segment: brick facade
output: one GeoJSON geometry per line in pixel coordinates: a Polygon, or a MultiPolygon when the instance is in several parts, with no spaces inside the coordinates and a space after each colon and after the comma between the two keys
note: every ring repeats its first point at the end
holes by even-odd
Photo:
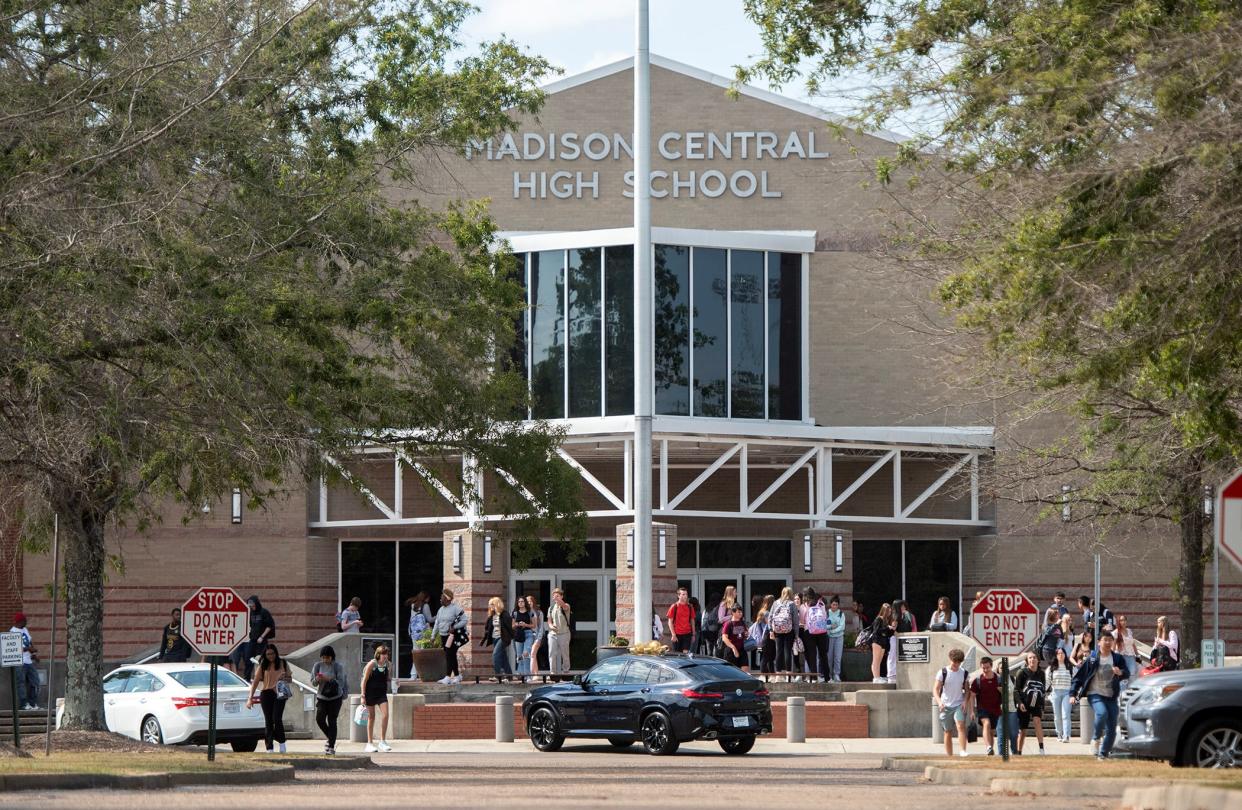
{"type": "MultiPolygon", "coordinates": [[[[652,614],[663,619],[668,607],[677,599],[677,526],[668,523],[653,522],[651,540],[649,548],[652,576],[652,614]],[[659,545],[661,532],[664,536],[665,548],[665,566],[659,566],[659,545]]],[[[642,632],[637,632],[634,623],[633,568],[627,561],[627,547],[634,523],[619,524],[616,529],[617,549],[616,567],[617,577],[617,634],[634,642],[651,640],[651,628],[642,628],[642,632]]],[[[667,627],[662,620],[662,636],[667,636],[667,627]]]]}
{"type": "Polygon", "coordinates": [[[464,529],[444,532],[444,588],[454,591],[455,600],[466,612],[470,620],[470,643],[458,650],[458,662],[463,676],[490,675],[493,671],[492,648],[481,646],[490,598],[499,596],[511,610],[512,600],[507,593],[509,555],[507,546],[502,539],[482,530],[464,529]],[[486,543],[490,537],[492,544],[489,567],[486,557],[486,543]],[[454,568],[454,560],[459,562],[459,571],[454,568]]]}

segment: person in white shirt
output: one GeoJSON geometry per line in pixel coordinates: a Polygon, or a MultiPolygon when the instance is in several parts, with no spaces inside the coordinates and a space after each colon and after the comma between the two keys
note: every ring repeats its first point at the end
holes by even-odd
{"type": "Polygon", "coordinates": [[[546,622],[548,629],[547,637],[549,653],[549,669],[554,674],[566,673],[571,669],[570,658],[571,623],[571,606],[565,601],[562,589],[557,588],[552,591],[553,605],[548,609],[546,622]]]}
{"type": "Polygon", "coordinates": [[[1156,621],[1156,633],[1152,644],[1153,650],[1158,646],[1162,646],[1167,649],[1175,662],[1179,661],[1179,640],[1177,632],[1169,628],[1167,616],[1159,616],[1156,621]]]}
{"type": "Polygon", "coordinates": [[[37,671],[34,664],[37,659],[37,652],[32,642],[32,638],[27,626],[27,618],[24,613],[18,612],[14,618],[14,625],[9,632],[21,635],[22,659],[22,664],[17,674],[17,692],[18,702],[23,710],[37,710],[40,685],[37,671]]]}
{"type": "Polygon", "coordinates": [[[944,730],[944,743],[946,755],[953,756],[953,728],[955,724],[960,747],[959,756],[968,756],[967,724],[966,720],[970,713],[970,705],[973,694],[968,687],[968,671],[962,667],[966,654],[960,649],[954,648],[948,652],[949,665],[937,673],[934,686],[934,697],[938,707],[941,726],[944,730]]]}

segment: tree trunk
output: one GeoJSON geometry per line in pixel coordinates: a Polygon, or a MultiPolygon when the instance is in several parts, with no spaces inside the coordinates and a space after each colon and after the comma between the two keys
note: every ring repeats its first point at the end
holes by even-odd
{"type": "Polygon", "coordinates": [[[65,704],[62,727],[83,730],[106,730],[103,711],[102,685],[103,671],[103,586],[105,555],[104,536],[104,517],[96,511],[82,507],[79,499],[77,508],[64,520],[65,538],[64,560],[67,637],[65,704]]]}
{"type": "Polygon", "coordinates": [[[1203,626],[1205,551],[1204,532],[1206,523],[1201,507],[1201,482],[1198,476],[1190,476],[1182,485],[1179,494],[1179,510],[1181,517],[1178,523],[1181,537],[1181,557],[1177,593],[1180,608],[1179,627],[1180,664],[1183,668],[1199,665],[1203,626]]]}

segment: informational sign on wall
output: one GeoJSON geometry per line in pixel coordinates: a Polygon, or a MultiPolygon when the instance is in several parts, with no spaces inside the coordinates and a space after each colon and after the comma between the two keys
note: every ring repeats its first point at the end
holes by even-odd
{"type": "Polygon", "coordinates": [[[926,635],[913,635],[909,636],[898,636],[898,663],[928,663],[930,659],[930,637],[926,635]]]}

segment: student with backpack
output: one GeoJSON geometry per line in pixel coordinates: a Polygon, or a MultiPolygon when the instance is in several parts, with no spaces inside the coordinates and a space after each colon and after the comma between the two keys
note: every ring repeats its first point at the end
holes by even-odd
{"type": "Polygon", "coordinates": [[[668,609],[666,616],[673,649],[677,652],[691,652],[694,638],[694,629],[698,620],[693,607],[690,604],[688,590],[684,585],[677,589],[677,599],[668,609]]]}
{"type": "Polygon", "coordinates": [[[980,659],[981,673],[970,685],[975,707],[975,716],[981,727],[986,747],[986,756],[994,756],[994,735],[1002,713],[1001,700],[1001,683],[999,675],[993,670],[993,658],[985,656],[980,659]]]}
{"type": "Polygon", "coordinates": [[[1063,638],[1063,633],[1060,621],[1061,615],[1055,607],[1050,607],[1046,612],[1044,625],[1035,645],[1039,657],[1046,666],[1052,666],[1056,659],[1056,652],[1063,638]]]}
{"type": "Polygon", "coordinates": [[[955,730],[960,744],[959,757],[968,757],[967,717],[969,716],[972,693],[970,689],[969,672],[962,664],[966,655],[961,649],[953,648],[948,653],[949,665],[940,670],[936,677],[933,689],[935,700],[939,709],[939,719],[944,732],[944,744],[946,755],[953,756],[953,736],[955,730]]]}
{"type": "Polygon", "coordinates": [[[771,637],[775,644],[775,670],[783,672],[793,671],[793,646],[798,627],[798,609],[793,598],[793,588],[786,586],[782,590],[779,598],[773,603],[770,614],[771,624],[771,637]]]}
{"type": "Polygon", "coordinates": [[[726,662],[740,668],[744,671],[749,672],[749,665],[746,653],[746,644],[748,636],[748,629],[743,618],[743,610],[740,604],[734,603],[730,609],[730,618],[722,627],[722,641],[725,648],[725,658],[726,662]]]}
{"type": "Polygon", "coordinates": [[[822,683],[830,677],[831,671],[828,660],[828,608],[818,593],[813,588],[809,587],[803,591],[803,602],[807,609],[807,628],[805,640],[808,670],[822,683]]]}
{"type": "Polygon", "coordinates": [[[718,610],[721,599],[719,593],[713,593],[709,600],[709,605],[703,612],[701,621],[700,636],[703,654],[715,656],[720,654],[719,647],[720,632],[722,623],[720,620],[718,610]]]}
{"type": "Polygon", "coordinates": [[[1013,753],[1022,755],[1027,731],[1033,720],[1040,754],[1046,754],[1042,724],[1045,696],[1047,692],[1047,683],[1044,672],[1040,669],[1039,658],[1034,651],[1027,651],[1026,656],[1027,666],[1015,675],[1014,692],[1019,724],[1018,741],[1013,753]]]}

